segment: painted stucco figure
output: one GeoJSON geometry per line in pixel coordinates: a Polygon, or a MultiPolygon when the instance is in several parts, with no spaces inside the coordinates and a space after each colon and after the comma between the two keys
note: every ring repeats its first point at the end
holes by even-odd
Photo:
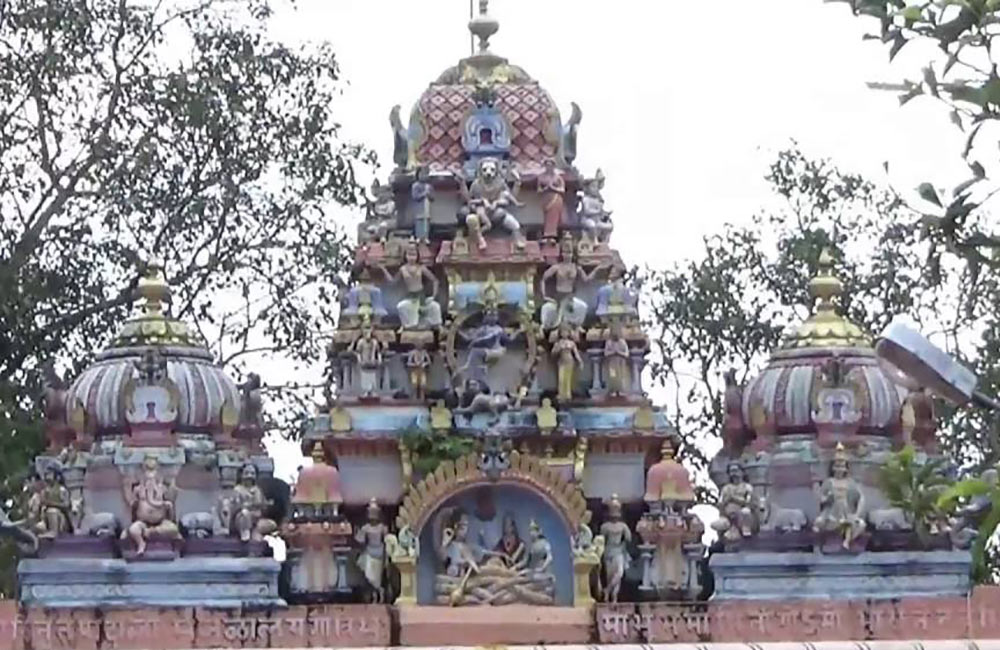
{"type": "Polygon", "coordinates": [[[742,466],[736,461],[728,463],[727,470],[730,482],[721,488],[718,507],[721,517],[712,523],[712,528],[721,534],[725,540],[733,541],[752,536],[758,525],[758,509],[753,487],[746,479],[742,466]]]}
{"type": "Polygon", "coordinates": [[[515,196],[519,181],[515,170],[511,169],[511,175],[514,181],[514,190],[510,187],[503,173],[500,161],[494,158],[483,158],[479,163],[476,170],[476,177],[467,189],[465,178],[458,176],[459,185],[465,199],[468,213],[465,218],[465,224],[472,238],[480,250],[485,250],[487,246],[484,235],[497,225],[510,233],[514,239],[515,247],[522,250],[525,246],[525,239],[519,223],[513,213],[513,209],[522,205],[515,196]]]}
{"type": "Polygon", "coordinates": [[[582,326],[587,314],[587,303],[574,295],[579,281],[590,282],[605,266],[598,266],[588,273],[576,262],[572,237],[567,232],[560,243],[560,261],[550,266],[541,276],[541,292],[544,302],[541,309],[541,324],[546,330],[557,328],[564,322],[577,327],[582,326]],[[554,296],[550,294],[548,284],[554,278],[554,296]]]}
{"type": "Polygon", "coordinates": [[[843,546],[846,550],[851,547],[852,542],[864,532],[866,528],[864,495],[857,483],[849,475],[849,467],[846,452],[842,444],[838,444],[831,464],[830,477],[823,481],[819,489],[819,499],[820,511],[814,522],[814,531],[819,532],[835,532],[843,537],[843,546]]]}
{"type": "Polygon", "coordinates": [[[563,224],[565,208],[564,198],[566,190],[565,180],[556,166],[556,161],[552,158],[548,158],[543,162],[544,170],[537,178],[537,191],[542,194],[543,228],[543,238],[554,240],[558,238],[560,229],[563,224]]]}
{"type": "Polygon", "coordinates": [[[382,520],[382,511],[376,499],[372,498],[369,503],[367,510],[367,521],[355,532],[355,541],[361,545],[362,549],[357,559],[357,563],[371,591],[371,600],[375,603],[386,603],[385,584],[385,565],[386,551],[385,538],[389,530],[382,520]]]}
{"type": "Polygon", "coordinates": [[[613,321],[609,329],[609,336],[604,345],[603,356],[604,383],[609,396],[623,396],[629,391],[630,375],[629,363],[630,359],[630,352],[628,343],[623,337],[621,322],[613,321]]]}
{"type": "Polygon", "coordinates": [[[352,351],[355,355],[359,372],[360,394],[365,397],[375,396],[379,390],[379,378],[382,369],[384,345],[374,335],[373,328],[369,326],[362,329],[361,335],[352,345],[352,351]]]}
{"type": "Polygon", "coordinates": [[[603,555],[604,575],[602,598],[606,602],[618,602],[619,594],[625,574],[631,562],[628,546],[632,539],[632,534],[627,524],[622,517],[622,505],[616,494],[612,496],[608,503],[608,519],[601,525],[600,534],[605,539],[605,546],[603,555]]]}
{"type": "Polygon", "coordinates": [[[424,265],[419,262],[418,246],[415,240],[410,240],[404,250],[404,262],[400,267],[397,274],[393,274],[383,267],[379,267],[388,282],[401,281],[407,296],[396,304],[402,329],[427,329],[439,327],[442,322],[441,308],[435,297],[440,289],[436,276],[424,265]],[[430,282],[430,293],[426,291],[425,281],[430,282]]]}
{"type": "Polygon", "coordinates": [[[32,531],[41,538],[52,538],[71,532],[70,514],[71,506],[71,495],[63,483],[61,473],[57,467],[49,466],[44,471],[44,477],[43,481],[29,499],[27,509],[32,531]]]}
{"type": "Polygon", "coordinates": [[[278,527],[275,521],[263,515],[268,505],[268,501],[262,490],[257,483],[257,470],[254,465],[249,463],[243,466],[240,475],[240,482],[233,488],[232,522],[231,528],[243,542],[254,541],[262,541],[266,535],[274,533],[278,527]]]}
{"type": "Polygon", "coordinates": [[[563,322],[559,329],[559,337],[553,345],[552,350],[552,356],[557,366],[557,395],[559,400],[566,401],[571,400],[573,396],[574,383],[577,367],[582,365],[583,361],[576,343],[573,329],[567,322],[563,322]]]}
{"type": "Polygon", "coordinates": [[[176,489],[161,476],[157,456],[149,454],[144,460],[142,476],[126,491],[126,499],[132,514],[132,522],[123,533],[123,539],[126,535],[134,543],[136,555],[140,556],[145,553],[148,539],[174,540],[182,538],[177,524],[175,507],[176,489]]]}

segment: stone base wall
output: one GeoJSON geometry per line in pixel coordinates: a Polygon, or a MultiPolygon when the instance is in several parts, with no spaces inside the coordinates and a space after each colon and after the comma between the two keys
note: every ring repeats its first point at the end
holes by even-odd
{"type": "Polygon", "coordinates": [[[300,606],[256,611],[194,608],[98,609],[64,609],[20,608],[12,601],[0,602],[0,650],[151,650],[193,648],[264,648],[434,646],[516,644],[588,644],[735,643],[872,641],[1000,639],[1000,587],[977,587],[968,597],[908,598],[889,600],[787,600],[690,604],[654,603],[609,605],[599,604],[594,609],[501,607],[457,608],[336,605],[300,606]]]}

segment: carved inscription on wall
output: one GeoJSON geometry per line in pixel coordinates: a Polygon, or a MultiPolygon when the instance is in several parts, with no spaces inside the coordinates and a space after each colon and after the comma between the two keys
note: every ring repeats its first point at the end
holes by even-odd
{"type": "Polygon", "coordinates": [[[664,603],[628,605],[598,605],[596,612],[596,628],[599,641],[604,643],[677,642],[801,641],[994,638],[1000,631],[1000,615],[996,614],[1000,599],[1000,590],[991,589],[988,597],[981,594],[969,601],[963,598],[910,598],[899,601],[845,601],[803,600],[779,602],[730,602],[699,604],[664,603]]]}
{"type": "Polygon", "coordinates": [[[377,606],[340,606],[292,607],[286,610],[254,613],[184,608],[117,610],[96,613],[91,610],[30,610],[26,616],[20,615],[13,609],[0,609],[0,649],[32,648],[32,650],[101,648],[126,650],[142,648],[157,649],[203,647],[229,648],[248,647],[338,647],[385,646],[389,644],[391,630],[388,608],[377,606]]]}

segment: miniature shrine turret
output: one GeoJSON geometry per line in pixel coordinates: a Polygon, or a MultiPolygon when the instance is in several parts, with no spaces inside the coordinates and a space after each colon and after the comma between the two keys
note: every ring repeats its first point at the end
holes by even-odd
{"type": "Polygon", "coordinates": [[[935,533],[926,539],[918,534],[912,514],[888,501],[880,472],[895,450],[911,444],[918,468],[939,457],[934,440],[932,410],[926,407],[926,394],[909,394],[878,362],[869,336],[839,313],[837,302],[844,287],[833,271],[834,259],[828,250],[819,257],[819,272],[808,285],[815,301],[814,314],[789,332],[762,372],[742,387],[728,376],[725,401],[724,447],[711,463],[710,474],[720,487],[719,518],[712,526],[721,536],[710,564],[715,577],[715,599],[782,599],[791,591],[804,598],[893,598],[916,595],[965,594],[969,587],[969,554],[955,547],[945,524],[922,522],[935,533]]]}
{"type": "Polygon", "coordinates": [[[174,605],[267,606],[284,604],[278,593],[279,568],[263,538],[274,531],[287,503],[271,475],[274,466],[261,447],[260,378],[253,374],[239,387],[216,365],[197,331],[167,314],[170,291],[157,264],[152,263],[138,283],[139,314],[125,323],[109,347],[66,388],[52,381],[46,393],[49,451],[35,459],[36,488],[28,503],[27,531],[38,538],[32,556],[22,559],[18,567],[22,603],[47,607],[160,606],[174,605]]]}

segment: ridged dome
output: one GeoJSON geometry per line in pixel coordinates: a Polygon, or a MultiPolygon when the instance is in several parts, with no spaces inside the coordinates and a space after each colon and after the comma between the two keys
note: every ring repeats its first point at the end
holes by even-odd
{"type": "Polygon", "coordinates": [[[149,350],[154,350],[166,364],[166,376],[178,389],[178,418],[175,430],[179,433],[220,433],[224,409],[231,417],[239,413],[240,394],[235,384],[214,361],[201,335],[184,323],[165,314],[163,304],[169,300],[170,292],[158,267],[151,266],[149,274],[139,281],[138,291],[143,300],[139,314],[125,323],[108,348],[97,355],[96,360],[75,379],[68,392],[69,409],[83,408],[88,432],[99,436],[123,434],[127,432],[125,393],[127,383],[138,375],[136,364],[149,350]]]}
{"type": "Polygon", "coordinates": [[[844,291],[841,281],[832,274],[832,258],[825,250],[820,258],[820,271],[809,285],[816,304],[813,315],[788,333],[779,348],[772,355],[766,368],[744,388],[742,402],[743,421],[760,436],[764,430],[778,434],[813,433],[821,426],[833,423],[855,429],[859,433],[891,436],[899,431],[901,407],[907,391],[897,385],[879,365],[869,336],[859,327],[838,313],[835,299],[844,291]]]}

